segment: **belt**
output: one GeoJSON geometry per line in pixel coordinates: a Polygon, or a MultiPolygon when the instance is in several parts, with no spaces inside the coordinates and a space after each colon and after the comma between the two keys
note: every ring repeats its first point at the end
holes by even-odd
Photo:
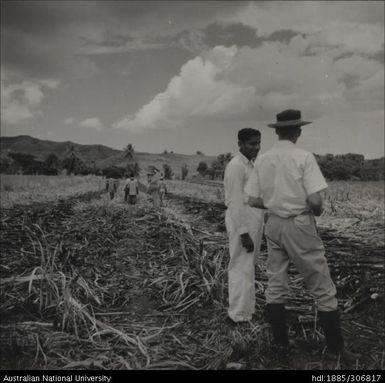
{"type": "Polygon", "coordinates": [[[289,219],[294,218],[299,216],[308,215],[312,215],[314,214],[310,211],[305,211],[298,214],[294,214],[286,217],[283,217],[277,214],[271,213],[273,212],[268,212],[267,215],[268,217],[273,216],[275,216],[284,219],[289,219]]]}

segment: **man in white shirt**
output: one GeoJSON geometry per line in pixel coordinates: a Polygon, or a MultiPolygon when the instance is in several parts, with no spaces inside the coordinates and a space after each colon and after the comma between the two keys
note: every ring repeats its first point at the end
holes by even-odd
{"type": "Polygon", "coordinates": [[[134,178],[133,174],[128,180],[125,187],[125,200],[127,203],[127,197],[130,204],[136,204],[137,200],[137,196],[139,193],[139,187],[138,180],[134,178]]]}
{"type": "Polygon", "coordinates": [[[230,261],[228,267],[228,285],[229,301],[228,314],[231,321],[236,323],[250,321],[255,310],[255,265],[256,259],[259,254],[263,228],[264,211],[252,208],[247,204],[248,197],[243,190],[254,167],[253,162],[260,149],[261,134],[257,129],[245,128],[238,132],[239,153],[229,162],[225,170],[224,180],[225,202],[227,207],[225,221],[229,239],[230,261]]]}
{"type": "Polygon", "coordinates": [[[329,351],[334,355],[341,355],[347,359],[353,355],[344,349],[344,345],[337,308],[336,289],[331,278],[322,241],[318,234],[314,216],[322,215],[322,199],[320,192],[328,187],[313,154],[294,146],[301,133],[301,126],[311,123],[301,120],[301,111],[287,110],[277,115],[277,122],[268,126],[275,128],[279,141],[268,151],[257,159],[254,170],[246,187],[246,191],[250,197],[249,204],[255,207],[268,209],[269,216],[265,229],[269,252],[267,264],[268,285],[266,291],[267,317],[271,324],[275,343],[285,349],[288,343],[284,304],[288,294],[288,264],[291,260],[304,278],[304,284],[317,301],[321,325],[324,331],[329,351]]]}

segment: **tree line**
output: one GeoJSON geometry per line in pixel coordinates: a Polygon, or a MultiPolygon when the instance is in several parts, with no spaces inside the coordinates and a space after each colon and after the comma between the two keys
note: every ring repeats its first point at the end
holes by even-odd
{"type": "MultiPolygon", "coordinates": [[[[60,160],[55,153],[51,153],[43,160],[39,160],[33,155],[24,153],[10,152],[7,157],[3,157],[0,162],[0,173],[7,174],[29,174],[56,175],[64,173],[78,175],[101,175],[111,178],[123,178],[131,175],[140,176],[141,170],[135,159],[133,144],[128,144],[123,152],[123,157],[126,161],[126,166],[109,166],[102,169],[97,168],[94,161],[87,164],[81,160],[72,147],[64,159],[60,160]]],[[[360,154],[349,153],[341,155],[328,154],[315,156],[322,172],[328,180],[360,180],[364,181],[377,180],[384,180],[385,170],[385,161],[384,157],[377,159],[366,159],[360,154]]],[[[195,171],[200,177],[215,180],[223,180],[225,167],[232,158],[232,153],[225,153],[220,155],[209,164],[202,160],[195,171]]],[[[165,179],[186,179],[189,173],[189,168],[186,163],[181,166],[179,174],[175,174],[170,164],[163,164],[162,171],[165,179]]]]}
{"type": "MultiPolygon", "coordinates": [[[[363,155],[359,154],[349,153],[348,154],[338,155],[329,154],[323,155],[314,154],[322,172],[327,179],[332,180],[354,180],[371,181],[384,180],[385,176],[385,158],[383,157],[376,159],[365,159],[363,155]]],[[[232,157],[231,153],[220,154],[209,166],[206,162],[200,162],[196,171],[203,177],[207,177],[213,179],[223,179],[225,167],[232,157]]]]}
{"type": "Polygon", "coordinates": [[[315,155],[316,158],[321,170],[326,178],[332,180],[354,180],[371,181],[384,180],[385,170],[385,158],[383,157],[376,159],[365,159],[363,155],[351,153],[346,153],[348,154],[338,155],[328,154],[320,156],[321,155],[315,155]]]}

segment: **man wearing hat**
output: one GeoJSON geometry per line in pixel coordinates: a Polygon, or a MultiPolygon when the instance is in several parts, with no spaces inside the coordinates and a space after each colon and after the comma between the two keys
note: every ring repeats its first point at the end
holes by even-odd
{"type": "Polygon", "coordinates": [[[266,310],[267,318],[272,327],[274,342],[282,350],[286,350],[288,343],[288,337],[286,321],[285,301],[288,295],[288,269],[290,260],[302,275],[306,287],[316,300],[321,324],[329,351],[334,355],[340,355],[350,362],[354,356],[345,349],[341,332],[335,286],[331,278],[322,241],[318,234],[314,216],[320,216],[323,210],[320,192],[328,187],[313,154],[295,146],[301,134],[301,127],[311,122],[301,120],[301,112],[297,110],[285,110],[277,115],[277,122],[267,125],[274,128],[279,139],[272,148],[257,159],[254,170],[245,189],[251,206],[268,209],[268,219],[264,230],[268,244],[268,256],[267,265],[268,285],[265,293],[267,303],[266,310]]]}
{"type": "Polygon", "coordinates": [[[228,267],[228,292],[229,296],[228,321],[232,324],[250,321],[255,310],[255,265],[260,249],[264,220],[264,211],[248,207],[248,197],[244,190],[248,179],[254,168],[254,161],[258,154],[260,149],[261,134],[257,129],[245,128],[238,131],[238,140],[239,152],[226,166],[224,178],[225,202],[227,207],[225,219],[226,227],[229,239],[229,247],[230,259],[228,267]]]}

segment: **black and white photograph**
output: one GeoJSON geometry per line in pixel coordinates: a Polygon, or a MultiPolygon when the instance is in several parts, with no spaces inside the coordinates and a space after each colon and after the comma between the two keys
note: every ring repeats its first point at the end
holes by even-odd
{"type": "Polygon", "coordinates": [[[0,271],[0,368],[3,381],[112,381],[107,372],[168,370],[225,371],[229,373],[310,371],[309,381],[334,382],[381,382],[385,365],[384,5],[381,1],[71,1],[1,0],[0,271]],[[40,371],[56,371],[60,376],[36,375],[40,371]]]}

